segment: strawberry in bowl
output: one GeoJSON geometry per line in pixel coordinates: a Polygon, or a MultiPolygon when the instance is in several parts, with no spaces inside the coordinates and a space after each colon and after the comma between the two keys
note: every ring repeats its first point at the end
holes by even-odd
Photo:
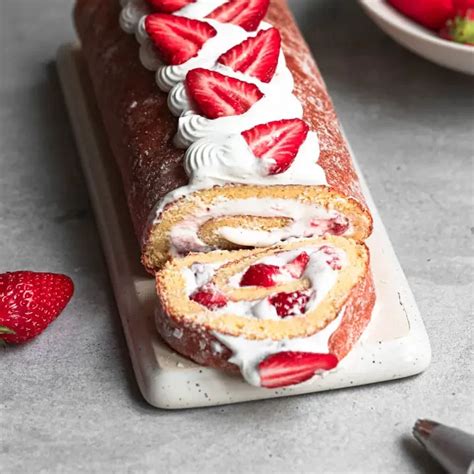
{"type": "Polygon", "coordinates": [[[440,36],[445,39],[459,43],[474,46],[474,7],[457,14],[454,18],[448,20],[445,25],[440,31],[440,36]]]}
{"type": "Polygon", "coordinates": [[[387,0],[394,8],[407,17],[419,24],[429,29],[437,32],[441,38],[460,43],[470,45],[474,45],[474,0],[387,0]]]}
{"type": "Polygon", "coordinates": [[[59,316],[72,297],[74,289],[73,282],[67,275],[26,271],[0,273],[0,341],[15,344],[27,342],[43,332],[50,323],[59,316]]]}

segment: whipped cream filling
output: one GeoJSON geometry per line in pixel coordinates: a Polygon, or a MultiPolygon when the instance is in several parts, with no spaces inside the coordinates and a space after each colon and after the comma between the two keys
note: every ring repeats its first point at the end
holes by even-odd
{"type": "Polygon", "coordinates": [[[219,56],[234,46],[240,43],[250,36],[249,33],[238,26],[228,23],[222,23],[212,20],[205,21],[215,28],[217,34],[207,40],[199,51],[198,54],[182,64],[174,65],[167,65],[162,63],[159,59],[155,51],[152,43],[146,31],[145,24],[145,17],[142,17],[139,22],[136,34],[137,39],[141,45],[140,58],[143,64],[147,69],[156,71],[156,82],[161,91],[168,92],[175,86],[184,81],[187,72],[198,67],[210,69],[214,67],[219,56]]]}
{"type": "MultiPolygon", "coordinates": [[[[171,250],[174,255],[181,255],[193,251],[207,252],[213,249],[199,238],[198,234],[201,225],[208,220],[216,217],[241,215],[263,217],[291,217],[292,221],[288,226],[268,232],[265,247],[270,242],[274,243],[294,237],[309,237],[323,235],[328,229],[324,226],[333,220],[341,217],[337,211],[328,210],[293,200],[274,198],[250,198],[244,199],[229,200],[225,199],[217,200],[212,207],[203,206],[201,212],[197,211],[194,215],[188,216],[174,226],[170,233],[171,250]]],[[[221,235],[228,240],[237,244],[243,245],[241,236],[245,234],[246,229],[236,229],[228,227],[220,228],[221,235]]],[[[255,246],[256,242],[249,242],[249,246],[255,246]]],[[[350,232],[350,226],[346,232],[350,232]]]]}

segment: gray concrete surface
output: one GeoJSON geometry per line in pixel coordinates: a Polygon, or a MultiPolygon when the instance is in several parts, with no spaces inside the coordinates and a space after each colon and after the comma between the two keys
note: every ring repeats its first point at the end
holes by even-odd
{"type": "Polygon", "coordinates": [[[429,370],[420,376],[400,381],[295,398],[179,412],[166,412],[151,408],[142,400],[135,383],[53,61],[57,45],[74,37],[69,15],[73,0],[0,0],[0,269],[31,269],[64,272],[74,277],[77,294],[63,315],[38,339],[27,345],[0,351],[0,473],[47,472],[88,472],[233,473],[270,472],[359,473],[441,472],[410,438],[410,428],[417,417],[431,417],[473,432],[472,309],[473,271],[473,79],[426,62],[393,43],[366,18],[354,2],[343,0],[292,0],[304,32],[319,61],[348,136],[363,169],[421,309],[432,342],[433,361],[429,370]]]}

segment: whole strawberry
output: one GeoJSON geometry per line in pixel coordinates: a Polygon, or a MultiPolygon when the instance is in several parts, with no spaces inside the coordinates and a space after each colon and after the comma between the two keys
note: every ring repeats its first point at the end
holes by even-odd
{"type": "Polygon", "coordinates": [[[73,282],[67,275],[26,271],[18,271],[0,274],[0,339],[9,343],[20,343],[25,342],[33,338],[43,331],[63,310],[71,298],[74,290],[73,282]]]}

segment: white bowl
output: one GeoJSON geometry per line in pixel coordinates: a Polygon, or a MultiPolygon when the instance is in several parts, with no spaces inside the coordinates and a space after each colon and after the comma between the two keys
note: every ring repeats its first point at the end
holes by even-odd
{"type": "Polygon", "coordinates": [[[423,57],[443,66],[469,74],[474,75],[474,46],[465,45],[445,40],[440,38],[433,32],[417,24],[397,11],[384,0],[358,0],[366,12],[380,28],[396,41],[407,48],[423,57]]]}

